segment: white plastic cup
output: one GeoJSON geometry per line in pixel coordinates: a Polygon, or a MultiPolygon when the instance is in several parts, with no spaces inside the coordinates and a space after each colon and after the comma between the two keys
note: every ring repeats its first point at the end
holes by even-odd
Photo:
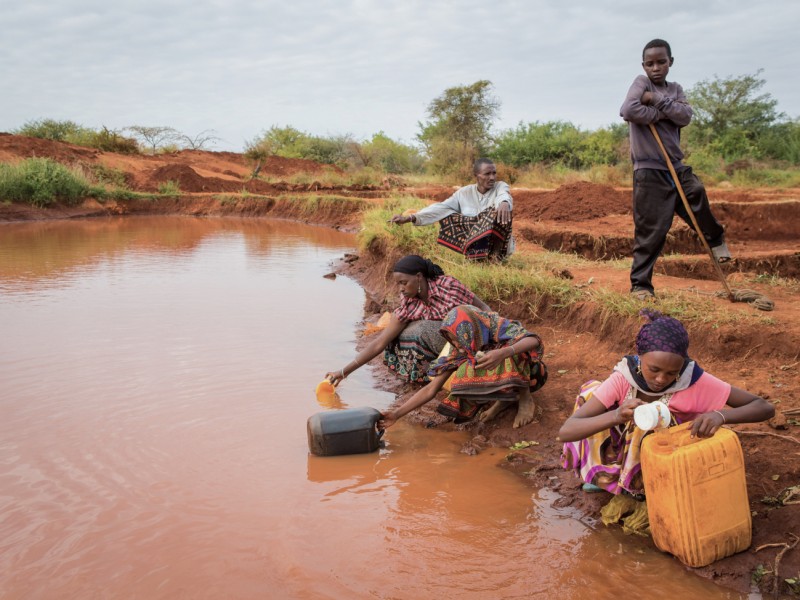
{"type": "Polygon", "coordinates": [[[634,409],[634,421],[637,427],[645,431],[668,427],[670,423],[670,413],[667,405],[659,401],[648,403],[639,406],[634,409]]]}

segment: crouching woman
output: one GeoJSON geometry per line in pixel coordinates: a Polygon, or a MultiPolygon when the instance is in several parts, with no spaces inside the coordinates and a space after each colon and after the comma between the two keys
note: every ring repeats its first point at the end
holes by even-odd
{"type": "Polygon", "coordinates": [[[643,437],[649,433],[636,426],[633,420],[633,410],[642,404],[660,401],[668,406],[671,419],[670,426],[693,420],[690,433],[694,437],[712,437],[723,424],[757,422],[766,420],[774,416],[774,407],[763,399],[727,383],[704,371],[688,354],[689,336],[681,321],[653,311],[642,311],[648,321],[640,330],[636,338],[636,355],[623,357],[606,381],[590,381],[583,385],[576,400],[574,411],[560,429],[557,437],[563,442],[562,467],[574,470],[582,480],[584,491],[605,490],[615,495],[624,492],[637,496],[644,494],[640,460],[640,450],[643,437]]]}
{"type": "Polygon", "coordinates": [[[473,306],[463,305],[450,310],[442,323],[440,333],[451,345],[450,353],[438,358],[429,371],[432,380],[398,408],[385,412],[378,426],[384,428],[391,426],[401,417],[432,400],[450,378],[450,395],[437,406],[437,411],[459,423],[469,421],[485,408],[479,419],[487,422],[513,403],[518,406],[513,427],[521,427],[534,420],[536,407],[530,394],[546,383],[547,371],[541,359],[544,349],[539,336],[524,329],[518,321],[506,319],[493,312],[481,311],[473,306]]]}

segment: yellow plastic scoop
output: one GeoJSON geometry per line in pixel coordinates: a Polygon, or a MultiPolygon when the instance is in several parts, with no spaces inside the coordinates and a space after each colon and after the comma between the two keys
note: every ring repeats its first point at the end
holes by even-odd
{"type": "Polygon", "coordinates": [[[326,378],[321,381],[316,387],[315,392],[317,396],[322,395],[327,395],[334,394],[336,390],[334,386],[331,381],[326,378]]]}
{"type": "Polygon", "coordinates": [[[325,379],[317,385],[316,392],[316,398],[319,405],[325,408],[344,408],[346,405],[341,400],[334,385],[327,379],[325,379]]]}

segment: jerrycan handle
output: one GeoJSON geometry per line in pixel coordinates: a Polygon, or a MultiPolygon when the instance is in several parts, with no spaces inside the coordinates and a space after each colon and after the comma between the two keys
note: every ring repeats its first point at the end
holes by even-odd
{"type": "Polygon", "coordinates": [[[695,443],[701,440],[699,438],[691,436],[691,430],[693,421],[683,422],[679,427],[680,429],[676,445],[677,448],[684,447],[695,443]]]}
{"type": "Polygon", "coordinates": [[[377,433],[377,439],[380,440],[383,436],[385,432],[385,429],[380,429],[377,427],[377,423],[382,417],[382,415],[379,411],[377,414],[373,415],[372,420],[372,426],[376,429],[377,433]]]}

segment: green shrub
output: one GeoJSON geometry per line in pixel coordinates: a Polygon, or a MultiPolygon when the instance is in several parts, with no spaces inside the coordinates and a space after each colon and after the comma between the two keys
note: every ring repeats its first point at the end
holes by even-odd
{"type": "Polygon", "coordinates": [[[794,165],[800,165],[800,118],[795,120],[780,123],[773,126],[760,138],[759,142],[763,149],[766,156],[774,159],[786,161],[794,165]]]}
{"type": "Polygon", "coordinates": [[[180,187],[178,182],[170,180],[171,181],[164,182],[158,185],[158,193],[165,196],[176,197],[180,195],[180,187]]]}
{"type": "Polygon", "coordinates": [[[800,170],[794,169],[793,170],[762,167],[756,166],[739,170],[736,170],[730,180],[734,186],[743,187],[761,187],[765,186],[776,187],[796,187],[800,186],[800,170]]]}
{"type": "Polygon", "coordinates": [[[422,171],[424,161],[418,149],[401,143],[392,139],[381,131],[373,135],[371,140],[360,143],[360,156],[366,166],[381,169],[384,173],[399,174],[422,171]]]}
{"type": "Polygon", "coordinates": [[[82,135],[85,131],[91,131],[74,122],[69,120],[61,121],[50,119],[39,119],[26,122],[23,126],[13,131],[13,133],[26,136],[57,141],[67,141],[70,136],[82,135]]]}
{"type": "Polygon", "coordinates": [[[107,185],[118,188],[127,188],[127,182],[125,178],[125,174],[122,170],[106,167],[100,164],[85,165],[93,180],[97,183],[103,185],[107,185]]]}
{"type": "Polygon", "coordinates": [[[712,152],[710,148],[706,147],[696,149],[692,149],[687,155],[683,162],[687,165],[692,167],[695,173],[707,184],[713,184],[726,179],[725,162],[718,154],[712,152]]]}
{"type": "Polygon", "coordinates": [[[58,201],[68,204],[76,204],[91,194],[91,187],[89,182],[80,170],[72,169],[50,159],[42,158],[31,158],[16,164],[0,163],[0,199],[28,203],[40,207],[44,207],[58,201]]]}
{"type": "Polygon", "coordinates": [[[82,143],[74,140],[73,143],[90,147],[96,148],[103,151],[125,154],[139,154],[139,147],[136,140],[123,136],[118,132],[104,127],[98,131],[91,131],[82,143]]]}

